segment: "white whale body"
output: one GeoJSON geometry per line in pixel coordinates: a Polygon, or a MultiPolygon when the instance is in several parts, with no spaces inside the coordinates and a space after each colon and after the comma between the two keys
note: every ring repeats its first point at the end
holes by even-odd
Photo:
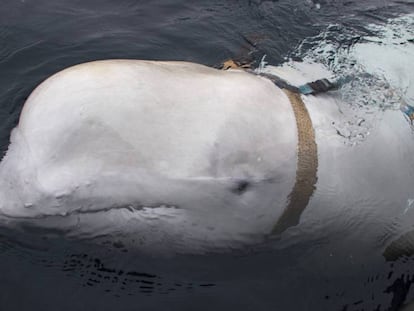
{"type": "MultiPolygon", "coordinates": [[[[160,62],[129,60],[106,60],[77,65],[55,74],[36,88],[25,103],[18,126],[13,130],[9,150],[0,164],[0,212],[2,224],[12,226],[22,223],[43,227],[60,228],[69,236],[80,238],[113,237],[127,244],[152,251],[169,249],[194,252],[215,249],[232,248],[261,241],[270,233],[288,205],[296,177],[298,156],[298,131],[292,106],[286,94],[268,79],[240,70],[221,71],[201,65],[183,62],[160,62]]],[[[323,235],[327,227],[340,228],[345,220],[364,227],[363,219],[390,219],[403,210],[405,202],[411,198],[413,167],[404,165],[414,150],[412,136],[406,135],[409,125],[399,111],[387,111],[373,123],[370,135],[359,145],[344,144],[344,134],[338,135],[337,124],[345,123],[348,116],[338,97],[331,94],[303,97],[315,130],[319,162],[316,189],[300,220],[300,230],[312,230],[314,236],[323,235]],[[377,203],[390,202],[389,210],[375,209],[377,203]]],[[[279,68],[268,66],[264,71],[277,74],[297,85],[325,76],[329,73],[314,64],[290,64],[279,68]]]]}
{"type": "Polygon", "coordinates": [[[12,132],[9,150],[1,163],[0,171],[1,195],[0,212],[8,219],[56,219],[60,216],[76,218],[78,232],[112,227],[147,232],[149,226],[161,236],[178,237],[189,235],[195,239],[215,241],[244,239],[270,231],[284,207],[295,180],[297,137],[294,113],[286,95],[269,80],[241,71],[221,71],[196,64],[181,62],[158,62],[127,60],[108,60],[77,65],[52,76],[36,88],[25,103],[18,126],[12,132]]]}

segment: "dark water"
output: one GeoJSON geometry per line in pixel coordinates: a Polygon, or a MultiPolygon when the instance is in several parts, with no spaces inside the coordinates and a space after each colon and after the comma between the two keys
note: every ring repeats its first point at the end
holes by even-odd
{"type": "MultiPolygon", "coordinates": [[[[29,241],[27,231],[22,237],[17,233],[2,232],[0,236],[0,310],[395,310],[414,298],[410,285],[414,280],[413,257],[386,258],[369,239],[352,240],[343,238],[339,234],[326,237],[310,237],[299,242],[283,241],[270,248],[239,251],[228,254],[210,254],[202,256],[176,256],[169,258],[145,256],[127,249],[115,242],[100,247],[63,240],[52,233],[47,237],[39,238],[35,231],[29,241]]],[[[297,48],[307,38],[315,37],[330,25],[335,24],[330,40],[349,47],[365,35],[373,35],[367,25],[371,23],[383,24],[389,18],[414,11],[414,3],[410,0],[367,0],[362,2],[350,0],[322,0],[315,2],[304,0],[257,1],[200,1],[196,4],[182,1],[89,1],[2,0],[0,9],[0,147],[2,152],[6,152],[11,129],[17,124],[20,111],[26,98],[36,85],[52,74],[71,65],[97,59],[119,58],[192,61],[214,66],[226,58],[248,57],[258,62],[265,53],[270,64],[279,64],[291,56],[301,58],[301,53],[319,43],[311,40],[297,48]]]]}

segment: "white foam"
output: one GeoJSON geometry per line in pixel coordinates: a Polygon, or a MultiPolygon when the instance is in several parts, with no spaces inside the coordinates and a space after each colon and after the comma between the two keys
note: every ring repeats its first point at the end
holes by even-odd
{"type": "Polygon", "coordinates": [[[321,79],[325,78],[330,79],[334,78],[334,73],[330,71],[322,64],[313,62],[308,60],[309,61],[302,62],[288,61],[279,66],[275,66],[269,65],[264,68],[261,72],[272,74],[277,76],[287,81],[292,85],[298,87],[307,83],[321,79]]]}
{"type": "MultiPolygon", "coordinates": [[[[372,25],[366,26],[379,35],[375,37],[361,37],[339,25],[330,25],[325,31],[314,37],[308,38],[298,47],[297,56],[303,58],[303,63],[311,65],[317,63],[324,65],[334,78],[351,77],[350,82],[346,83],[336,92],[330,93],[337,107],[342,115],[332,126],[338,133],[345,144],[354,145],[363,142],[374,129],[377,123],[381,120],[384,110],[398,110],[403,105],[412,102],[412,93],[414,89],[412,84],[413,76],[413,44],[409,40],[413,38],[412,27],[414,18],[413,14],[391,19],[384,25],[372,25]],[[352,45],[342,44],[358,40],[358,43],[352,45]],[[313,47],[308,50],[304,49],[309,46],[313,47]]],[[[312,69],[298,69],[300,74],[310,72],[312,69]]]]}
{"type": "Polygon", "coordinates": [[[373,75],[385,78],[395,90],[401,92],[403,99],[409,103],[414,104],[414,45],[412,41],[414,37],[414,14],[407,15],[397,19],[390,20],[386,26],[382,27],[375,25],[371,25],[372,30],[379,32],[379,37],[365,37],[366,42],[355,45],[351,53],[358,62],[362,64],[365,70],[373,75]]]}

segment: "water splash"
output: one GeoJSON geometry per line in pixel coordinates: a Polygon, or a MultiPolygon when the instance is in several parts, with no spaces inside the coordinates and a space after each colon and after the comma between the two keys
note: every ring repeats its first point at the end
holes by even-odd
{"type": "Polygon", "coordinates": [[[339,100],[338,105],[344,117],[343,122],[332,124],[338,134],[344,139],[344,143],[354,145],[364,141],[381,118],[383,110],[397,110],[414,101],[413,74],[412,66],[409,60],[414,54],[412,42],[414,35],[413,31],[414,15],[407,15],[402,17],[390,20],[384,25],[369,24],[365,30],[367,35],[363,36],[355,30],[338,24],[332,24],[316,36],[304,39],[291,56],[294,60],[298,58],[306,62],[315,62],[323,64],[338,78],[346,76],[351,78],[334,94],[339,100]],[[373,61],[369,61],[373,54],[376,54],[373,61]]]}

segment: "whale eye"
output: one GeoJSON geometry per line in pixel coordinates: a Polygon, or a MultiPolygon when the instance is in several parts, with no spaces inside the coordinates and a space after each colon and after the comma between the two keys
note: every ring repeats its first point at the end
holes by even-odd
{"type": "Polygon", "coordinates": [[[238,180],[235,185],[231,190],[234,193],[240,195],[247,191],[251,186],[251,184],[249,181],[245,180],[238,180]]]}

